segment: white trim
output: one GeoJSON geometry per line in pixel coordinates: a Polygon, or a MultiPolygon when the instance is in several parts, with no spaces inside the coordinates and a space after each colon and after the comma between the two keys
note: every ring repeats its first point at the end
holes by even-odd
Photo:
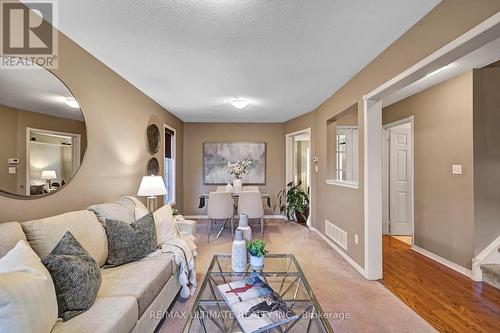
{"type": "MultiPolygon", "coordinates": [[[[272,215],[264,215],[263,218],[266,219],[274,219],[287,220],[285,216],[283,215],[276,214],[274,215],[270,214],[272,215]]],[[[185,215],[184,218],[189,219],[196,219],[194,220],[201,219],[208,219],[208,215],[185,215]]]]}
{"type": "MultiPolygon", "coordinates": [[[[172,206],[176,204],[177,182],[176,183],[177,171],[177,166],[176,168],[177,161],[176,156],[177,158],[176,150],[177,140],[177,136],[176,129],[164,123],[164,127],[162,135],[163,135],[163,147],[162,152],[163,150],[162,159],[164,164],[165,162],[165,129],[168,129],[174,133],[173,138],[173,142],[171,142],[171,146],[173,159],[174,163],[173,164],[173,176],[171,180],[173,184],[172,188],[172,200],[168,202],[165,201],[166,195],[163,196],[164,205],[168,205],[168,204],[172,205],[172,206]]],[[[164,178],[165,175],[163,173],[165,168],[161,172],[164,178]]]]}
{"type": "Polygon", "coordinates": [[[438,50],[413,66],[363,96],[364,138],[364,155],[365,159],[364,170],[364,229],[365,241],[364,254],[365,270],[370,279],[382,277],[382,199],[382,126],[381,122],[382,114],[382,99],[418,80],[430,73],[444,66],[449,64],[482,46],[498,38],[500,34],[500,13],[497,13],[438,50]]]}
{"type": "Polygon", "coordinates": [[[482,271],[480,265],[484,263],[500,263],[499,258],[500,260],[500,253],[497,251],[500,247],[500,236],[499,236],[476,256],[476,257],[472,259],[472,279],[475,281],[482,281],[482,271]]]}
{"type": "Polygon", "coordinates": [[[389,193],[389,165],[388,165],[390,149],[389,133],[390,128],[409,123],[411,124],[411,164],[411,201],[410,205],[412,229],[412,244],[414,244],[414,225],[415,227],[414,218],[415,208],[414,202],[415,184],[414,180],[415,168],[415,151],[414,147],[415,143],[414,115],[383,125],[383,198],[383,226],[384,234],[389,234],[388,223],[390,194],[389,193]]]}
{"type": "Polygon", "coordinates": [[[312,131],[310,126],[308,128],[285,134],[285,175],[285,186],[293,180],[293,149],[294,137],[301,135],[308,134],[309,136],[309,141],[310,145],[309,150],[309,159],[310,163],[308,184],[309,186],[309,215],[306,224],[310,227],[313,216],[313,202],[312,198],[313,188],[312,179],[313,171],[312,142],[312,131]]]}
{"type": "Polygon", "coordinates": [[[472,277],[472,271],[447,259],[435,254],[416,245],[412,245],[411,249],[447,267],[470,278],[472,277]]]}
{"type": "Polygon", "coordinates": [[[340,180],[330,179],[326,179],[325,181],[327,185],[332,185],[349,188],[355,189],[359,189],[359,182],[346,181],[340,180]]]}
{"type": "Polygon", "coordinates": [[[500,30],[500,12],[487,19],[457,38],[395,77],[376,88],[366,95],[366,99],[379,99],[392,93],[422,78],[440,68],[445,66],[478,48],[492,41],[498,37],[500,30]]]}
{"type": "Polygon", "coordinates": [[[363,129],[364,149],[364,230],[365,239],[364,254],[365,269],[366,273],[365,277],[370,280],[376,280],[381,279],[383,274],[382,261],[382,172],[382,101],[367,100],[365,96],[363,103],[363,113],[364,125],[363,129]]]}
{"type": "Polygon", "coordinates": [[[311,226],[310,225],[309,229],[314,232],[316,233],[329,245],[348,262],[355,269],[362,275],[366,278],[366,273],[364,269],[350,257],[335,244],[326,236],[323,234],[317,229],[311,226]]]}

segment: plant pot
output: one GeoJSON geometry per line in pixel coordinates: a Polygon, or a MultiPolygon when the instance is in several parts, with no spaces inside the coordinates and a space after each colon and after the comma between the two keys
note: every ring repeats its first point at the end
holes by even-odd
{"type": "Polygon", "coordinates": [[[295,211],[295,215],[298,223],[305,224],[307,223],[307,220],[309,216],[309,207],[308,207],[304,209],[304,212],[295,211]]]}
{"type": "Polygon", "coordinates": [[[264,264],[264,256],[259,257],[250,255],[250,264],[253,270],[259,270],[263,268],[264,264]]]}
{"type": "Polygon", "coordinates": [[[235,179],[233,183],[234,191],[236,193],[238,193],[242,191],[242,180],[240,179],[235,179]]]}

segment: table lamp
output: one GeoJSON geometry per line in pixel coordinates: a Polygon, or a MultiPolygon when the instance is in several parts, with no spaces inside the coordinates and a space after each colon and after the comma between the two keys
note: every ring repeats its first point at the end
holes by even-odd
{"type": "Polygon", "coordinates": [[[162,195],[166,195],[167,193],[165,185],[162,176],[143,176],[137,195],[140,196],[147,197],[147,207],[150,212],[156,210],[156,203],[157,197],[155,196],[162,195]]]}
{"type": "Polygon", "coordinates": [[[43,170],[41,175],[41,179],[46,180],[48,184],[48,188],[50,191],[51,185],[50,181],[57,178],[55,170],[43,170]]]}

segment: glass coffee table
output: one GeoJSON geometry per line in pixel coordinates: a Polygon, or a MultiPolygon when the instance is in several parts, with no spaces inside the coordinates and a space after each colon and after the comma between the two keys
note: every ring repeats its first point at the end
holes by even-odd
{"type": "Polygon", "coordinates": [[[294,255],[290,254],[273,254],[265,256],[263,269],[255,272],[248,266],[246,272],[240,273],[233,272],[231,268],[231,254],[215,254],[200,288],[199,292],[183,330],[184,333],[213,333],[217,332],[234,333],[242,331],[235,317],[217,290],[218,285],[240,280],[253,274],[258,274],[266,280],[267,284],[271,286],[275,292],[279,293],[288,306],[299,316],[297,320],[293,320],[264,332],[297,333],[307,333],[334,332],[315,296],[294,255]]]}

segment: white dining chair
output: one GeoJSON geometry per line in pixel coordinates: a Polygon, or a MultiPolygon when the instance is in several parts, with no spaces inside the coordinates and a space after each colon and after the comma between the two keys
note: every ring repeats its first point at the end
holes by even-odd
{"type": "Polygon", "coordinates": [[[249,192],[249,191],[252,192],[260,192],[259,187],[257,186],[243,186],[242,191],[249,192]]]}
{"type": "Polygon", "coordinates": [[[231,233],[234,233],[234,209],[233,200],[231,192],[210,192],[208,200],[208,233],[207,242],[211,241],[210,240],[210,236],[211,228],[212,221],[216,222],[218,220],[224,220],[224,222],[216,237],[217,238],[221,235],[228,221],[230,222],[231,226],[231,233]]]}
{"type": "Polygon", "coordinates": [[[238,206],[238,214],[247,214],[249,219],[259,219],[260,223],[261,233],[264,234],[264,211],[262,199],[260,192],[256,191],[243,191],[239,193],[238,206]]]}

